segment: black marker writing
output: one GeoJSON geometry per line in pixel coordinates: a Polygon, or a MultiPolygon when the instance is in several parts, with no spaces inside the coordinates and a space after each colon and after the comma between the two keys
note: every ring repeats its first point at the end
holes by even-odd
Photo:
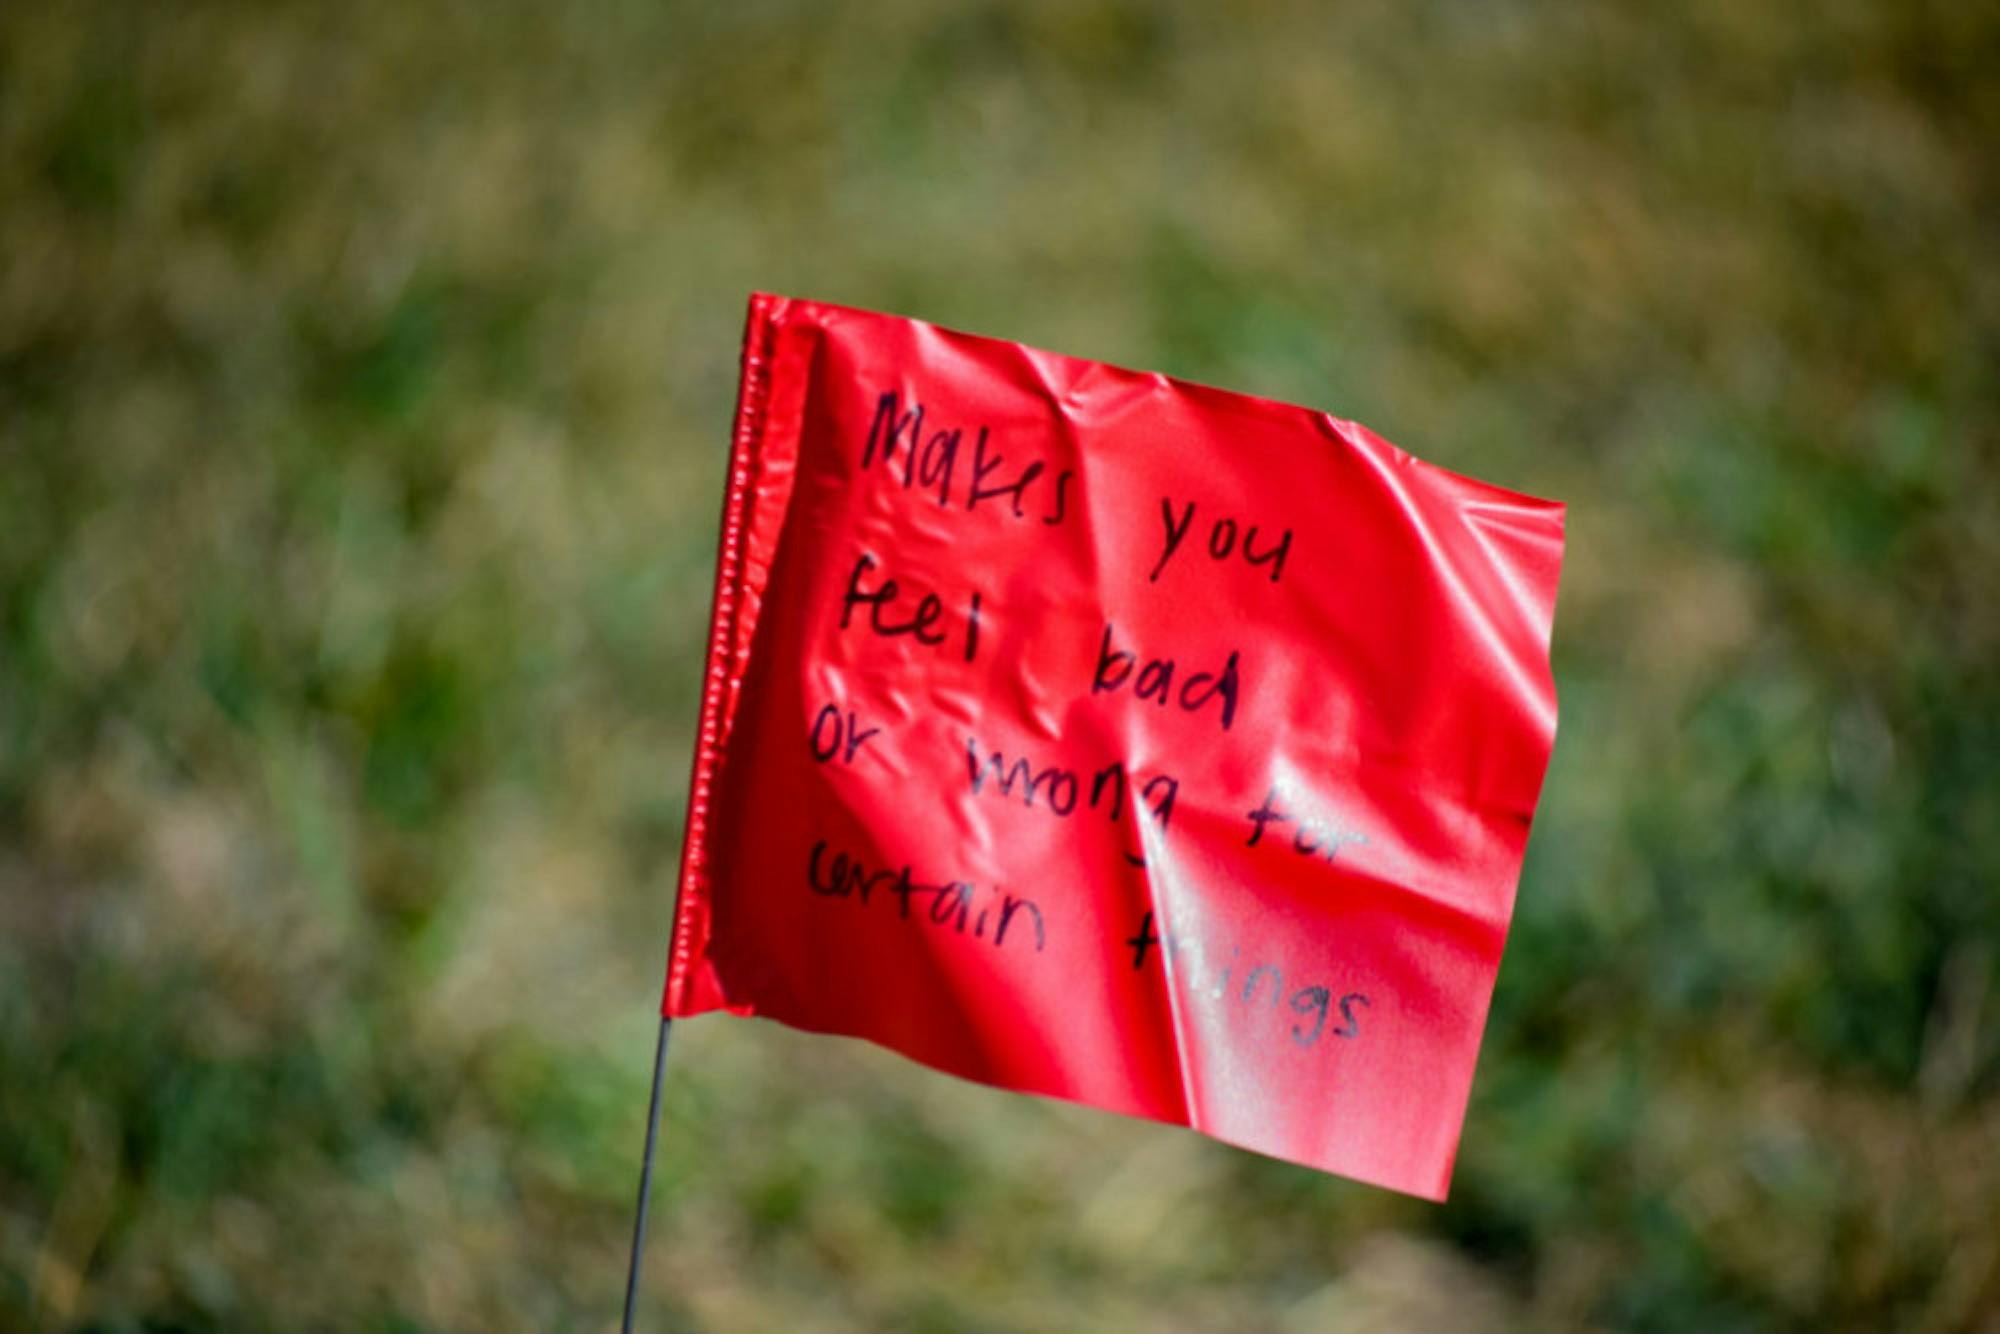
{"type": "Polygon", "coordinates": [[[1231,651],[1219,672],[1197,672],[1185,678],[1176,697],[1174,686],[1177,664],[1173,658],[1151,658],[1140,664],[1137,652],[1114,648],[1114,628],[1108,621],[1104,630],[1090,693],[1114,693],[1133,677],[1133,693],[1142,700],[1151,700],[1164,707],[1173,699],[1185,712],[1197,712],[1214,700],[1220,700],[1220,726],[1226,731],[1232,726],[1240,695],[1239,652],[1231,651]]]}
{"type": "MultiPolygon", "coordinates": [[[[864,576],[879,564],[869,553],[862,552],[853,567],[843,598],[840,627],[843,631],[851,627],[857,608],[868,607],[866,625],[876,635],[888,638],[908,635],[927,646],[935,647],[944,644],[948,635],[938,624],[945,614],[944,602],[934,593],[924,593],[913,610],[900,620],[889,609],[898,602],[901,591],[898,581],[890,577],[871,590],[864,585],[864,576]]],[[[970,662],[976,656],[981,596],[975,592],[971,596],[966,620],[963,657],[970,662]]]]}
{"type": "MultiPolygon", "coordinates": [[[[1037,767],[1027,756],[1010,758],[1003,750],[984,751],[975,738],[967,737],[966,763],[970,790],[976,795],[989,791],[1004,798],[1018,793],[1025,807],[1036,809],[1038,795],[1044,809],[1059,817],[1068,818],[1079,808],[1102,812],[1109,823],[1119,823],[1124,811],[1129,780],[1123,763],[1116,760],[1088,776],[1088,786],[1077,771],[1056,766],[1037,767]]],[[[1143,801],[1158,822],[1163,837],[1170,826],[1180,783],[1167,773],[1155,773],[1140,786],[1137,801],[1143,801]]],[[[1127,850],[1123,855],[1132,865],[1144,865],[1143,856],[1127,850]]]]}
{"type": "Polygon", "coordinates": [[[1172,962],[1170,974],[1191,998],[1208,1003],[1231,1003],[1250,1013],[1265,997],[1274,1012],[1282,1004],[1296,1019],[1287,1025],[1292,1041],[1300,1047],[1312,1047],[1325,1032],[1339,1039],[1352,1039],[1361,1033],[1360,1011],[1373,1007],[1369,996],[1354,990],[1341,995],[1336,1002],[1332,988],[1316,984],[1298,987],[1286,997],[1283,971],[1277,964],[1261,963],[1247,970],[1239,987],[1235,982],[1237,965],[1242,962],[1240,947],[1233,947],[1219,974],[1199,938],[1177,935],[1164,938],[1155,933],[1153,912],[1147,911],[1134,935],[1123,943],[1132,951],[1132,966],[1136,971],[1160,956],[1172,962]],[[1336,1008],[1341,1018],[1330,1030],[1326,1024],[1336,1008]]]}
{"type": "Polygon", "coordinates": [[[1194,504],[1191,500],[1186,505],[1179,525],[1175,523],[1173,506],[1170,499],[1163,497],[1161,501],[1162,517],[1165,529],[1165,539],[1162,551],[1149,576],[1149,581],[1156,582],[1169,560],[1175,553],[1192,524],[1194,504]]]}
{"type": "Polygon", "coordinates": [[[927,406],[890,391],[879,394],[859,461],[863,472],[879,467],[893,479],[899,475],[903,489],[924,494],[943,510],[960,505],[967,513],[1003,500],[1006,513],[1018,520],[1038,516],[1044,524],[1060,524],[1066,516],[1066,487],[1074,472],[1064,469],[1049,480],[1049,463],[1032,457],[1011,472],[988,424],[939,426],[927,421],[927,406]]]}
{"type": "MultiPolygon", "coordinates": [[[[1241,529],[1237,519],[1224,515],[1210,522],[1204,545],[1211,559],[1218,562],[1225,561],[1238,550],[1239,530],[1241,534],[1240,557],[1252,567],[1269,566],[1269,582],[1277,583],[1281,578],[1294,536],[1288,527],[1276,541],[1258,549],[1259,529],[1255,523],[1241,529]]],[[[1195,520],[1196,502],[1189,500],[1177,511],[1171,498],[1163,497],[1160,502],[1163,533],[1161,552],[1149,575],[1149,582],[1156,582],[1188,536],[1195,520]]]]}
{"type": "Polygon", "coordinates": [[[844,712],[832,703],[822,707],[816,716],[809,735],[809,744],[816,761],[823,764],[840,756],[844,764],[852,765],[856,754],[864,743],[881,732],[879,727],[862,727],[855,713],[851,710],[844,712]]]}
{"type": "Polygon", "coordinates": [[[988,887],[982,907],[979,885],[955,879],[933,884],[917,881],[910,865],[871,870],[859,859],[839,850],[829,854],[829,841],[821,839],[812,846],[807,869],[807,884],[812,893],[821,897],[847,900],[864,909],[878,893],[884,902],[894,900],[899,921],[924,922],[985,942],[997,949],[1007,944],[1011,932],[1018,941],[1028,939],[1022,932],[1032,927],[1034,950],[1038,953],[1046,949],[1046,924],[1041,910],[1032,899],[988,887]],[[921,913],[913,912],[913,902],[927,899],[921,913]]]}
{"type": "Polygon", "coordinates": [[[1261,805],[1246,814],[1253,827],[1245,843],[1245,847],[1257,847],[1262,840],[1268,826],[1294,823],[1291,841],[1293,853],[1304,856],[1316,856],[1328,861],[1334,860],[1343,846],[1368,843],[1366,834],[1340,827],[1323,818],[1309,816],[1297,819],[1279,806],[1279,791],[1271,787],[1261,805]]]}

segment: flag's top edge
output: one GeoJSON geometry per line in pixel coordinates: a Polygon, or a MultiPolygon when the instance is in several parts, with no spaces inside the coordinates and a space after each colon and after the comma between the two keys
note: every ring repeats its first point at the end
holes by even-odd
{"type": "Polygon", "coordinates": [[[1559,530],[1565,517],[1566,503],[1488,482],[1423,459],[1355,421],[1321,410],[1261,395],[1047,349],[1001,337],[974,333],[918,318],[827,301],[756,291],[751,294],[751,304],[761,306],[773,318],[781,320],[793,312],[837,319],[893,320],[923,327],[942,337],[1022,351],[1037,359],[1068,369],[1073,381],[1087,372],[1165,384],[1216,409],[1281,416],[1345,443],[1388,456],[1399,465],[1417,467],[1451,481],[1468,493],[1467,499],[1482,499],[1527,509],[1541,509],[1559,530]]]}

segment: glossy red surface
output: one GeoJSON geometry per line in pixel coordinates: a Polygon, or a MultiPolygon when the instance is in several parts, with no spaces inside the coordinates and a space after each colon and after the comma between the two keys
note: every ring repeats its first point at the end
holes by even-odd
{"type": "Polygon", "coordinates": [[[833,305],[758,295],[751,302],[688,833],[664,1007],[674,1017],[722,1008],[870,1040],[964,1077],[1188,1126],[1240,1146],[1431,1198],[1446,1192],[1524,849],[1557,722],[1547,653],[1563,542],[1563,507],[1450,474],[1328,414],[833,305]]]}

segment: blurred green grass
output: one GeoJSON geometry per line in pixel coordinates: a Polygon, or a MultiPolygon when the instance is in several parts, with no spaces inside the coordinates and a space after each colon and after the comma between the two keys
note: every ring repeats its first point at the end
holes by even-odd
{"type": "Polygon", "coordinates": [[[1433,1208],[1121,1119],[968,1089],[859,1046],[710,1020],[678,1035],[647,1293],[658,1329],[1995,1328],[2000,1308],[2000,409],[2000,15],[1981,4],[1390,5],[1016,5],[16,5],[0,8],[0,1327],[92,1330],[605,1328],[618,1294],[682,806],[741,304],[753,286],[850,302],[1327,407],[1446,465],[1572,503],[1556,648],[1564,727],[1529,859],[1451,1203],[1433,1208]]]}

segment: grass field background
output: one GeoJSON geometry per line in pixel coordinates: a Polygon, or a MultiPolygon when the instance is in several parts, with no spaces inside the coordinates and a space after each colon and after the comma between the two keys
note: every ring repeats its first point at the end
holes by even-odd
{"type": "Polygon", "coordinates": [[[615,1319],[671,901],[743,301],[754,287],[868,306],[1332,409],[1443,465],[1571,504],[1555,653],[1563,717],[1449,1204],[1433,1207],[1124,1119],[969,1088],[859,1045],[719,1019],[681,1026],[668,1090],[645,1320],[651,1329],[2000,1329],[2000,21],[1990,3],[1120,4],[105,4],[0,5],[0,1327],[61,1330],[602,1330],[615,1319]]]}

